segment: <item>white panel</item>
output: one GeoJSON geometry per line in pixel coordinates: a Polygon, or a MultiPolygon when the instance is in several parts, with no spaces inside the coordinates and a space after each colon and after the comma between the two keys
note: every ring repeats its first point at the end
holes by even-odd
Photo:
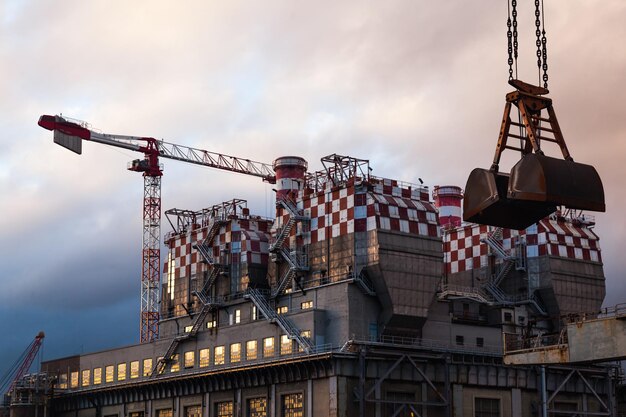
{"type": "Polygon", "coordinates": [[[368,217],[367,220],[367,229],[368,231],[375,230],[377,226],[376,225],[376,217],[368,217]]]}

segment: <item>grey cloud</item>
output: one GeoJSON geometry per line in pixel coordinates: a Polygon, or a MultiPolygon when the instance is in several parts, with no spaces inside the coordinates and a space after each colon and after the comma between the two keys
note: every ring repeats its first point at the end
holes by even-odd
{"type": "MultiPolygon", "coordinates": [[[[463,184],[472,167],[489,167],[495,147],[507,86],[505,4],[485,0],[468,2],[403,1],[390,3],[338,2],[186,2],[184,8],[169,2],[141,1],[132,3],[103,1],[25,2],[0,24],[3,99],[0,103],[0,200],[1,284],[12,291],[14,310],[2,312],[2,331],[30,338],[40,329],[57,329],[64,340],[53,353],[72,352],[77,340],[84,340],[86,350],[136,341],[141,217],[141,176],[125,170],[126,162],[139,156],[88,143],[82,156],[74,156],[52,145],[50,133],[35,126],[39,114],[60,112],[89,121],[106,132],[160,137],[169,141],[267,162],[283,154],[298,154],[308,159],[311,169],[320,169],[319,157],[335,152],[370,159],[376,175],[414,181],[420,176],[430,184],[463,184]],[[100,314],[107,317],[96,330],[88,323],[100,314]],[[41,306],[37,309],[20,308],[34,300],[41,306]],[[19,315],[29,318],[20,326],[12,324],[19,315]],[[112,331],[114,341],[104,339],[112,331]]],[[[626,199],[623,189],[624,126],[620,111],[625,98],[626,54],[615,40],[624,38],[626,10],[622,2],[571,3],[563,0],[546,2],[551,90],[559,119],[575,159],[597,165],[605,182],[609,213],[597,216],[604,254],[609,304],[626,298],[620,275],[626,264],[620,250],[625,224],[620,215],[626,199]]],[[[162,206],[197,209],[235,197],[248,199],[253,210],[272,212],[272,190],[255,179],[166,161],[162,206]]],[[[520,74],[529,81],[535,81],[532,28],[527,25],[520,74]]],[[[7,342],[0,344],[0,357],[10,356],[7,342]]]]}

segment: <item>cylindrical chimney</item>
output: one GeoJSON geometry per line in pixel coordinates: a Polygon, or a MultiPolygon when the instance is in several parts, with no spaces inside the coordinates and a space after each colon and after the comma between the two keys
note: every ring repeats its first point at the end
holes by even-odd
{"type": "Polygon", "coordinates": [[[462,221],[462,205],[463,193],[461,188],[457,186],[435,186],[433,190],[433,196],[435,204],[439,211],[439,222],[441,227],[459,227],[462,221]]]}
{"type": "Polygon", "coordinates": [[[305,159],[295,156],[284,156],[276,159],[273,164],[273,167],[276,174],[276,179],[277,193],[276,198],[279,199],[284,198],[290,194],[290,192],[296,192],[304,187],[304,180],[308,165],[305,159]]]}

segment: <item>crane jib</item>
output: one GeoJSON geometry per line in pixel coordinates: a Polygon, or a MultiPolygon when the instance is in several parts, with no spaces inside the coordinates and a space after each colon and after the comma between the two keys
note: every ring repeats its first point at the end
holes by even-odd
{"type": "Polygon", "coordinates": [[[75,136],[85,140],[90,140],[91,136],[91,131],[75,123],[69,122],[59,117],[55,116],[45,115],[41,115],[38,124],[42,127],[46,129],[51,131],[58,130],[70,136],[75,136]]]}

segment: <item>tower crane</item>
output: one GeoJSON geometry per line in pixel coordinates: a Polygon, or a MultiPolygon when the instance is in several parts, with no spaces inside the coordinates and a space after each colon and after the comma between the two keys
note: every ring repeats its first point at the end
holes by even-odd
{"type": "Polygon", "coordinates": [[[6,390],[6,394],[11,395],[17,383],[26,373],[30,368],[34,360],[37,355],[45,337],[44,331],[40,331],[34,339],[29,345],[16,363],[0,381],[0,393],[2,393],[2,388],[8,385],[8,389],[6,390]]]}
{"type": "Polygon", "coordinates": [[[89,141],[142,153],[145,158],[134,160],[127,165],[129,170],[142,173],[144,180],[141,294],[140,331],[140,343],[146,343],[158,339],[160,266],[161,180],[163,170],[158,158],[165,158],[228,171],[259,177],[272,184],[276,181],[272,166],[268,164],[171,143],[149,137],[108,134],[93,131],[87,123],[61,116],[41,115],[38,125],[54,132],[54,142],[78,154],[82,154],[82,141],[89,141]]]}

